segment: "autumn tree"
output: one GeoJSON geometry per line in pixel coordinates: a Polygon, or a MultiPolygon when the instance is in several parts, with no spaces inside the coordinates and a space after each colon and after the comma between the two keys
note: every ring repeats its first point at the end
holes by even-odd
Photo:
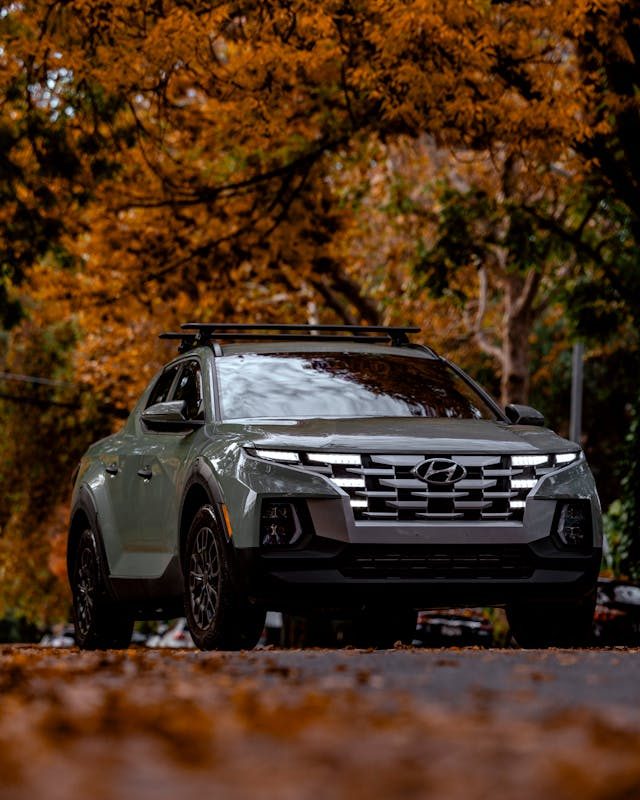
{"type": "MultiPolygon", "coordinates": [[[[564,19],[570,5],[533,10],[527,4],[510,6],[510,10],[482,5],[406,3],[401,14],[385,3],[256,3],[244,5],[241,15],[230,2],[211,5],[154,4],[133,8],[121,2],[23,3],[6,14],[5,63],[20,91],[19,113],[48,116],[69,153],[82,194],[99,191],[93,211],[81,215],[89,240],[74,236],[75,250],[90,249],[95,272],[102,273],[100,257],[109,264],[109,286],[91,288],[103,300],[116,299],[122,291],[144,293],[145,282],[170,276],[180,285],[210,278],[213,263],[219,278],[248,253],[256,270],[273,275],[272,234],[321,183],[336,150],[356,146],[374,132],[386,136],[432,132],[441,145],[481,147],[500,140],[521,149],[540,148],[540,125],[555,119],[545,136],[545,152],[562,151],[568,126],[575,125],[579,107],[575,83],[567,79],[554,94],[541,91],[557,71],[557,38],[524,34],[564,19]],[[535,86],[535,115],[513,76],[523,71],[535,86]]],[[[317,254],[319,242],[312,242],[314,252],[305,262],[319,258],[324,276],[315,286],[358,300],[355,288],[344,281],[340,266],[317,254]]],[[[75,218],[54,196],[57,221],[75,218]]],[[[68,181],[63,187],[71,199],[78,195],[68,181]]],[[[17,131],[16,148],[29,140],[17,131]]]]}
{"type": "MultiPolygon", "coordinates": [[[[379,274],[372,271],[373,252],[354,269],[346,243],[356,241],[358,209],[345,201],[340,175],[343,167],[371,157],[371,146],[430,137],[437,152],[475,153],[498,164],[492,178],[480,174],[439,197],[440,219],[425,219],[418,270],[429,283],[445,265],[443,287],[472,286],[467,311],[475,306],[475,342],[488,344],[487,322],[499,307],[488,291],[497,287],[513,324],[503,325],[504,390],[523,398],[526,392],[526,339],[532,312],[559,265],[605,264],[605,282],[620,303],[626,303],[635,261],[618,234],[627,228],[637,244],[635,184],[619,174],[631,153],[636,97],[634,91],[635,3],[547,2],[484,3],[414,0],[398,5],[380,0],[206,3],[165,0],[132,4],[119,0],[24,0],[0,11],[0,234],[3,256],[0,301],[5,327],[28,315],[10,337],[4,364],[18,369],[26,341],[36,346],[65,320],[74,331],[73,345],[62,347],[67,381],[73,382],[87,439],[126,410],[167,352],[154,338],[157,331],[191,317],[288,321],[300,318],[300,309],[323,320],[383,321],[396,314],[386,289],[395,284],[414,291],[402,258],[412,249],[399,241],[387,250],[394,257],[379,274]],[[596,242],[589,220],[597,213],[610,226],[596,242]],[[557,183],[570,202],[566,213],[554,200],[557,183]],[[604,205],[613,197],[619,213],[609,220],[604,205]],[[465,247],[466,262],[453,257],[465,247]]],[[[45,531],[54,503],[64,495],[63,465],[56,452],[49,496],[26,516],[1,513],[4,541],[17,541],[23,531],[45,531]]],[[[6,441],[5,484],[19,476],[18,451],[6,441]]],[[[26,359],[48,374],[58,371],[56,357],[45,363],[26,359]]],[[[12,415],[11,436],[19,431],[19,419],[12,415]]]]}

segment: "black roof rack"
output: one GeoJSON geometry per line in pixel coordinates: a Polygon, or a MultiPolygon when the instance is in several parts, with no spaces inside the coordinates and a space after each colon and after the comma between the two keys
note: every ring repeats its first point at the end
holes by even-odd
{"type": "Polygon", "coordinates": [[[339,325],[209,323],[199,323],[192,322],[181,325],[181,331],[164,333],[159,336],[163,339],[181,340],[180,353],[199,345],[219,341],[299,341],[308,337],[317,342],[336,341],[352,341],[374,343],[389,343],[393,346],[409,345],[408,335],[419,332],[421,328],[410,326],[361,326],[339,325]]]}

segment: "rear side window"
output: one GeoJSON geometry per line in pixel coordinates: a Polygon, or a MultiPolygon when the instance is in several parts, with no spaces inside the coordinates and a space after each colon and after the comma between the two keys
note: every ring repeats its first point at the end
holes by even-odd
{"type": "Polygon", "coordinates": [[[151,392],[146,406],[147,408],[157,403],[166,402],[169,398],[169,393],[179,368],[178,364],[167,369],[161,374],[151,392]]]}

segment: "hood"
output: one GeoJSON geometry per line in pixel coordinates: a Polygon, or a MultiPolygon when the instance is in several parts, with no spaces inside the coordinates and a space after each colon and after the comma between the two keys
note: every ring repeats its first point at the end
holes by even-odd
{"type": "Polygon", "coordinates": [[[249,443],[257,447],[311,451],[321,450],[343,452],[446,454],[459,453],[526,453],[576,451],[576,444],[561,438],[548,429],[530,426],[516,426],[484,420],[422,418],[418,417],[367,418],[283,420],[246,420],[223,424],[223,430],[239,434],[249,443]]]}

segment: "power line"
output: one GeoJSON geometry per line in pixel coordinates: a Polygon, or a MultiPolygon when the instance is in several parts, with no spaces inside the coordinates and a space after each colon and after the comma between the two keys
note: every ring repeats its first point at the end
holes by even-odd
{"type": "Polygon", "coordinates": [[[67,382],[53,379],[7,372],[0,372],[0,380],[28,383],[41,385],[62,386],[70,386],[73,385],[67,382]]]}
{"type": "MultiPolygon", "coordinates": [[[[32,396],[22,396],[9,394],[0,392],[0,400],[6,400],[20,404],[34,405],[40,407],[58,407],[72,409],[78,409],[82,407],[81,402],[66,402],[36,398],[32,396]]],[[[97,410],[102,414],[114,418],[123,420],[128,418],[129,412],[125,409],[118,408],[106,403],[102,403],[97,405],[97,410]]]]}
{"type": "Polygon", "coordinates": [[[77,409],[80,408],[80,403],[74,403],[40,399],[29,396],[22,396],[12,395],[0,392],[0,399],[7,400],[21,404],[35,405],[41,407],[46,407],[53,406],[77,409]]]}
{"type": "MultiPolygon", "coordinates": [[[[40,407],[59,407],[73,409],[80,409],[82,404],[78,401],[74,402],[68,402],[38,398],[30,395],[23,396],[0,392],[0,399],[21,404],[34,405],[40,407]]],[[[24,375],[17,373],[0,372],[0,381],[10,381],[40,385],[52,386],[79,387],[75,384],[58,380],[36,376],[24,375]]],[[[130,415],[127,410],[116,407],[108,403],[99,403],[97,407],[100,413],[120,419],[125,419],[130,415]]]]}

